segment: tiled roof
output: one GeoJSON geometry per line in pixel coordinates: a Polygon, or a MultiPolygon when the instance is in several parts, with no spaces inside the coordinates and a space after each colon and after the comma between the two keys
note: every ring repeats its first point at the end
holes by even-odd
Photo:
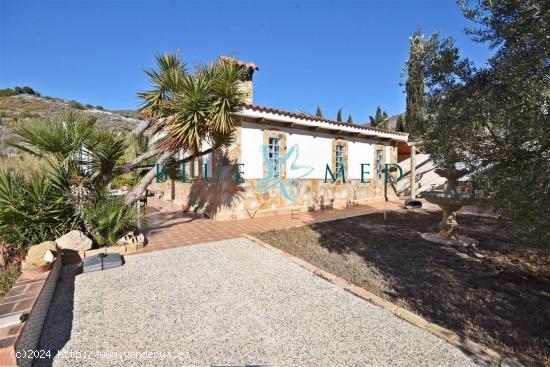
{"type": "Polygon", "coordinates": [[[322,118],[315,116],[309,115],[304,113],[300,113],[292,112],[271,107],[264,106],[253,104],[245,104],[244,107],[250,109],[257,111],[277,114],[285,116],[307,120],[317,122],[323,122],[328,123],[339,126],[350,127],[377,132],[392,134],[400,136],[406,136],[409,134],[386,129],[364,125],[351,124],[322,118]]]}

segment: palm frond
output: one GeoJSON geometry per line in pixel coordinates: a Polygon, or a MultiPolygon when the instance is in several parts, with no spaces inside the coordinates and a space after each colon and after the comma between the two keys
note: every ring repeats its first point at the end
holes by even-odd
{"type": "MultiPolygon", "coordinates": [[[[161,151],[176,152],[180,150],[197,152],[201,150],[204,143],[213,144],[219,144],[229,141],[234,125],[232,114],[243,102],[245,94],[240,85],[246,74],[246,70],[232,62],[218,61],[198,68],[194,74],[185,74],[177,79],[178,83],[172,83],[171,79],[162,75],[169,72],[158,61],[159,69],[148,73],[157,91],[154,100],[159,102],[162,93],[162,107],[157,109],[157,120],[152,123],[151,127],[154,132],[163,134],[158,143],[158,147],[161,151]],[[167,81],[165,87],[161,86],[163,81],[167,81]],[[169,94],[159,91],[171,90],[169,94]]],[[[151,95],[139,95],[144,99],[147,106],[152,107],[151,95]]]]}
{"type": "Polygon", "coordinates": [[[156,55],[157,69],[146,69],[145,72],[154,88],[150,90],[138,93],[138,95],[143,101],[140,111],[147,117],[157,118],[170,112],[168,103],[179,90],[183,79],[187,73],[186,64],[179,58],[177,54],[168,54],[156,55]]]}
{"type": "Polygon", "coordinates": [[[48,119],[36,119],[18,126],[14,129],[15,141],[10,142],[11,145],[21,150],[40,157],[51,155],[57,156],[61,159],[65,159],[71,156],[80,148],[85,140],[91,135],[94,130],[96,121],[95,117],[86,117],[74,112],[70,112],[48,119]]]}

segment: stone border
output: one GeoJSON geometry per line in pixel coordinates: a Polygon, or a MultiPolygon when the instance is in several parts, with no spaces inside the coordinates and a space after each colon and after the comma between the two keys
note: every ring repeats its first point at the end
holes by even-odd
{"type": "Polygon", "coordinates": [[[96,249],[94,249],[83,251],[74,251],[66,249],[62,250],[62,254],[63,264],[77,264],[81,262],[84,258],[96,255],[103,253],[108,253],[129,254],[141,251],[145,246],[145,244],[133,244],[129,245],[107,246],[96,249]]]}
{"type": "Polygon", "coordinates": [[[37,347],[44,323],[62,265],[61,257],[57,257],[52,264],[48,264],[30,268],[22,272],[16,282],[0,303],[0,317],[10,316],[25,315],[25,320],[19,323],[0,328],[0,366],[31,366],[33,359],[28,355],[29,351],[35,351],[37,347]],[[16,352],[20,354],[16,359],[16,352]]]}
{"type": "Polygon", "coordinates": [[[452,331],[430,322],[418,315],[412,312],[387,301],[363,288],[354,285],[346,280],[324,270],[304,260],[289,254],[251,235],[245,234],[241,236],[258,245],[286,258],[316,275],[338,286],[364,300],[368,301],[397,316],[413,325],[425,330],[442,339],[450,344],[459,348],[476,359],[491,365],[500,365],[504,360],[500,354],[491,349],[476,343],[452,331]]]}
{"type": "Polygon", "coordinates": [[[79,251],[79,255],[83,258],[92,256],[97,255],[101,253],[116,253],[120,254],[131,253],[142,250],[145,245],[143,244],[132,244],[128,245],[106,246],[101,248],[84,251],[79,251]]]}

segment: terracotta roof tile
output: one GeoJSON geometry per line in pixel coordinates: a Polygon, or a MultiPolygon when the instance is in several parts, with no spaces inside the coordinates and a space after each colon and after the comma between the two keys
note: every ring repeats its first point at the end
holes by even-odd
{"type": "Polygon", "coordinates": [[[321,118],[303,113],[299,113],[287,111],[272,107],[264,106],[253,104],[245,104],[244,107],[250,109],[257,111],[264,112],[279,114],[285,116],[304,119],[305,120],[329,123],[333,125],[349,127],[372,131],[392,134],[402,136],[406,136],[409,134],[395,131],[387,129],[380,128],[364,125],[360,125],[347,123],[321,118]]]}

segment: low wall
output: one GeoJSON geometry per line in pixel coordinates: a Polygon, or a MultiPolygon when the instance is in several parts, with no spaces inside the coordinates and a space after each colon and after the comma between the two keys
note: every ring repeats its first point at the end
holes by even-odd
{"type": "MultiPolygon", "coordinates": [[[[197,179],[188,183],[170,179],[162,183],[152,183],[148,188],[150,192],[161,192],[164,200],[170,200],[187,208],[187,210],[205,214],[207,217],[217,220],[228,220],[287,213],[293,211],[311,211],[327,209],[339,209],[362,204],[375,200],[385,200],[383,179],[376,179],[363,183],[358,180],[349,180],[345,183],[340,182],[332,183],[329,179],[327,183],[319,179],[301,179],[293,182],[291,189],[287,181],[283,180],[284,189],[278,183],[265,192],[259,189],[261,179],[249,179],[237,186],[231,177],[220,181],[209,183],[202,179],[197,179]],[[289,196],[295,199],[289,201],[289,196]]],[[[387,193],[389,199],[396,199],[397,195],[389,184],[387,193]]]]}
{"type": "Polygon", "coordinates": [[[32,366],[33,352],[37,353],[36,349],[38,344],[42,329],[56,285],[62,262],[59,256],[53,263],[25,270],[8,293],[0,303],[0,318],[12,315],[25,314],[26,318],[23,322],[10,326],[0,327],[0,366],[32,366]]]}

